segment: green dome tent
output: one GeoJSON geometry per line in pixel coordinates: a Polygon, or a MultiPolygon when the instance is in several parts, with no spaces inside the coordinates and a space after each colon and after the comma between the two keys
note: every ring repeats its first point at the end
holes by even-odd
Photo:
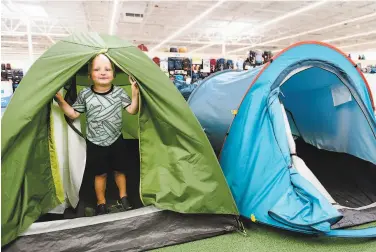
{"type": "Polygon", "coordinates": [[[63,115],[52,100],[55,93],[62,89],[78,91],[87,84],[87,66],[88,62],[99,53],[104,53],[119,68],[114,84],[129,90],[128,74],[133,74],[140,84],[141,101],[139,114],[135,116],[126,115],[124,122],[124,138],[139,139],[140,181],[139,189],[143,205],[151,207],[115,214],[117,223],[122,219],[133,218],[131,223],[141,226],[137,236],[143,238],[132,244],[131,235],[127,236],[126,226],[122,226],[120,234],[113,231],[114,240],[110,243],[111,238],[104,243],[97,241],[98,248],[123,248],[130,248],[134,246],[144,249],[195,239],[234,230],[237,224],[236,218],[238,211],[212,148],[197,120],[178,91],[163,72],[141,51],[131,44],[113,36],[93,34],[75,34],[55,44],[34,63],[18,87],[2,119],[2,195],[2,247],[16,239],[10,246],[17,246],[17,251],[45,249],[49,239],[56,242],[47,249],[54,250],[54,246],[59,246],[59,251],[70,250],[80,251],[87,250],[92,242],[84,238],[78,248],[69,240],[76,238],[71,236],[78,230],[82,237],[90,236],[90,232],[102,232],[112,215],[89,217],[94,220],[90,229],[85,229],[85,222],[88,218],[68,220],[77,223],[64,228],[64,236],[59,231],[60,223],[67,220],[51,221],[47,229],[45,223],[33,223],[42,215],[63,204],[76,207],[78,203],[78,193],[82,180],[82,175],[70,177],[76,170],[77,164],[83,170],[85,159],[85,145],[85,141],[76,134],[72,138],[72,131],[62,119],[63,115]],[[162,218],[169,228],[158,225],[153,226],[142,223],[141,219],[150,223],[152,218],[162,218]],[[158,238],[148,239],[140,233],[156,233],[158,228],[163,234],[158,238]],[[181,237],[175,237],[179,226],[186,233],[181,237]],[[122,237],[122,241],[116,241],[118,236],[122,237]]]}

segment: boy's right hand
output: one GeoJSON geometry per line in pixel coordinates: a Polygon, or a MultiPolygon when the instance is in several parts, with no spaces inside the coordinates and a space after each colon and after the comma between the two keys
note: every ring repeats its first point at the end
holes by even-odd
{"type": "Polygon", "coordinates": [[[58,92],[58,94],[57,92],[54,98],[55,101],[58,102],[63,100],[64,99],[62,95],[58,92]]]}

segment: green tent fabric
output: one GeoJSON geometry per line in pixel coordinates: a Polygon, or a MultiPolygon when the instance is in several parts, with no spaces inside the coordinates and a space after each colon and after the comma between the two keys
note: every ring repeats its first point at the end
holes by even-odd
{"type": "Polygon", "coordinates": [[[154,205],[159,208],[182,213],[202,213],[238,215],[238,211],[212,148],[197,120],[178,91],[163,72],[141,51],[131,44],[113,36],[90,33],[74,35],[55,44],[33,64],[19,86],[2,118],[2,140],[1,144],[2,158],[1,182],[2,190],[1,220],[2,228],[2,246],[12,241],[42,215],[62,203],[65,196],[56,160],[50,117],[51,102],[55,93],[59,90],[98,53],[104,53],[126,74],[132,74],[140,82],[141,100],[140,111],[138,115],[138,136],[140,145],[141,173],[140,191],[144,205],[154,205]]]}

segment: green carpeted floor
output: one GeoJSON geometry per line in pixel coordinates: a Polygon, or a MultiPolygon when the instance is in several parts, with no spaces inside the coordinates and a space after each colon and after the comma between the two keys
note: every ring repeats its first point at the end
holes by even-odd
{"type": "Polygon", "coordinates": [[[197,252],[201,251],[208,252],[237,251],[235,252],[299,252],[310,252],[314,251],[325,252],[376,252],[376,239],[356,239],[330,238],[304,235],[264,226],[258,225],[253,225],[248,229],[247,236],[244,236],[238,233],[234,233],[215,237],[175,246],[154,250],[156,252],[197,252]]]}

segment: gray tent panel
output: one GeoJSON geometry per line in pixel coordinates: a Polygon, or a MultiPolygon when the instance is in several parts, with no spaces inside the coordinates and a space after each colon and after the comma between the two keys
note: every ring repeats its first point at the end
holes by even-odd
{"type": "Polygon", "coordinates": [[[147,207],[133,211],[86,218],[38,223],[33,224],[28,231],[8,246],[2,249],[7,252],[58,251],[104,251],[108,252],[113,251],[143,251],[176,244],[197,240],[231,232],[237,229],[238,223],[234,216],[214,215],[181,214],[168,211],[160,211],[153,207],[147,207]]]}

